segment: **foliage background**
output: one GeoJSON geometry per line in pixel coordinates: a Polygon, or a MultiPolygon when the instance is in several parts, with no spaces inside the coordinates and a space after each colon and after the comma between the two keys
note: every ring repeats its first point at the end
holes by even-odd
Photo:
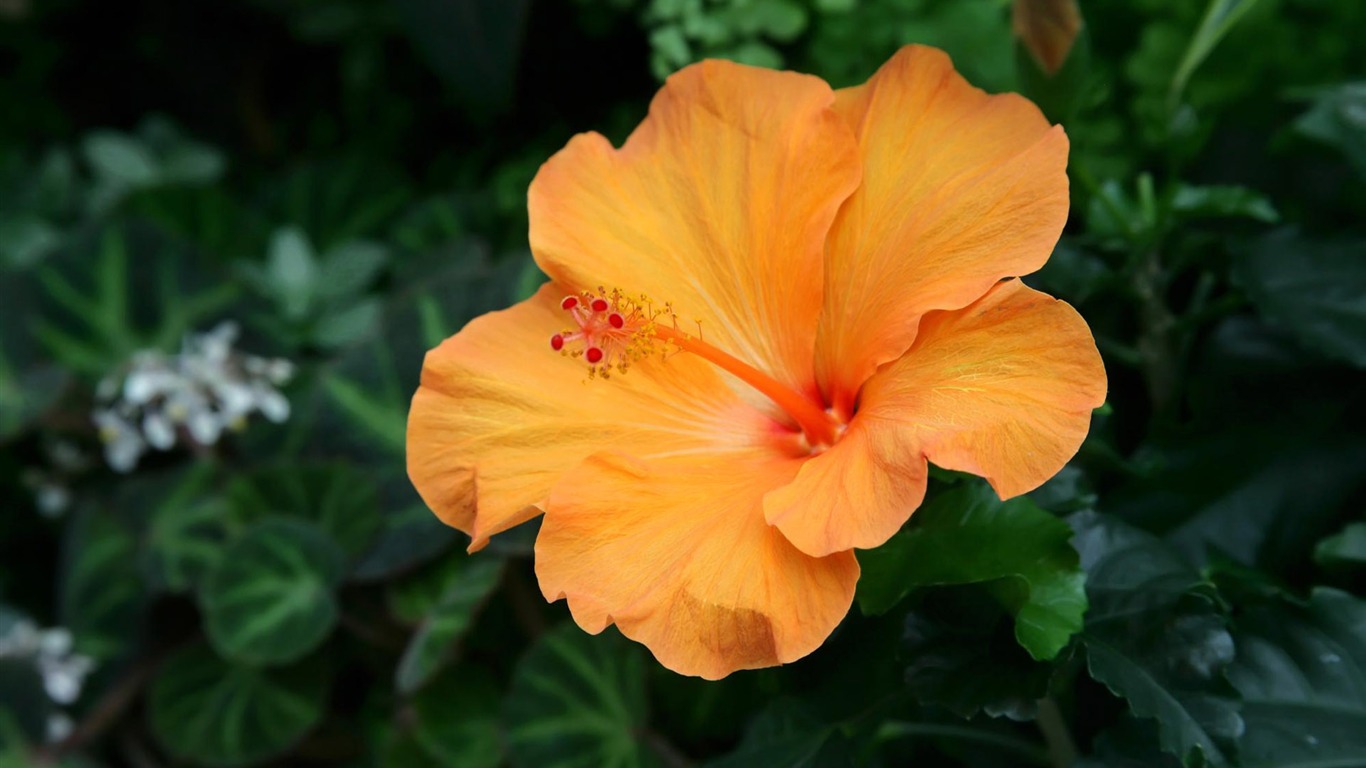
{"type": "Polygon", "coordinates": [[[577,765],[1362,766],[1366,761],[1366,51],[1366,6],[1355,0],[1081,0],[1086,29],[1060,74],[1047,77],[1012,37],[1004,0],[72,0],[0,1],[0,529],[0,766],[572,766],[577,765]],[[1110,374],[1111,394],[1075,462],[1031,497],[1003,504],[969,477],[938,473],[926,505],[896,539],[863,559],[858,606],[822,649],[797,664],[705,682],[673,676],[611,630],[593,638],[570,627],[563,604],[544,605],[531,573],[532,526],[502,536],[477,559],[431,517],[403,476],[403,423],[424,350],[474,316],[526,296],[539,280],[526,253],[524,191],[537,166],[577,131],[598,130],[619,142],[641,117],[660,76],[706,55],[814,72],[838,86],[859,83],[904,42],[943,46],[976,85],[1028,93],[1071,135],[1072,220],[1051,262],[1027,282],[1074,303],[1094,328],[1110,374]],[[100,379],[119,376],[138,349],[176,353],[184,336],[236,320],[242,351],[293,361],[288,421],[258,419],[205,445],[149,452],[130,474],[106,468],[91,413],[100,379]],[[50,687],[76,657],[94,665],[73,703],[54,702],[50,687]],[[18,626],[68,629],[75,648],[20,649],[18,626]]]}

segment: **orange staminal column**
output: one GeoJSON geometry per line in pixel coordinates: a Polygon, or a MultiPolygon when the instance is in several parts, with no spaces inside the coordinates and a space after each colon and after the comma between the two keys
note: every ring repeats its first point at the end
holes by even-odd
{"type": "Polygon", "coordinates": [[[697,338],[668,327],[656,326],[653,331],[656,337],[671,344],[681,350],[697,355],[725,370],[756,389],[775,403],[797,423],[813,446],[828,446],[833,444],[838,435],[838,425],[833,416],[796,391],[763,372],[725,352],[697,338]]]}

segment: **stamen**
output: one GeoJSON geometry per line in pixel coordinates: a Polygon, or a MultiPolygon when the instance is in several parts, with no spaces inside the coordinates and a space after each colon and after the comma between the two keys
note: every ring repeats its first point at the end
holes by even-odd
{"type": "Polygon", "coordinates": [[[700,320],[697,337],[679,331],[672,306],[666,303],[662,311],[655,310],[653,303],[643,295],[637,300],[626,297],[621,291],[599,288],[597,294],[585,292],[579,296],[566,296],[560,304],[578,326],[552,335],[551,349],[573,357],[583,357],[589,365],[589,379],[610,378],[613,369],[624,374],[634,362],[656,353],[666,353],[669,347],[695,354],[725,370],[756,389],[775,403],[799,426],[812,446],[832,445],[838,436],[839,426],[835,418],[816,402],[765,373],[703,340],[700,320]],[[656,322],[661,315],[668,315],[672,328],[656,322]],[[566,348],[581,341],[583,347],[573,350],[566,348]]]}

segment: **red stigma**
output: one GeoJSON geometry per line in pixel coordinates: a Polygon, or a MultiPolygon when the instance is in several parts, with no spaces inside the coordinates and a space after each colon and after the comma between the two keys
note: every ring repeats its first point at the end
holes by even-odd
{"type": "Polygon", "coordinates": [[[560,306],[562,310],[571,310],[579,304],[579,299],[575,296],[567,296],[561,301],[560,306]]]}
{"type": "Polygon", "coordinates": [[[559,351],[563,349],[565,341],[563,335],[558,333],[551,336],[550,342],[551,348],[556,351],[559,351]]]}
{"type": "Polygon", "coordinates": [[[613,312],[608,319],[609,323],[613,328],[620,329],[624,327],[625,323],[625,317],[619,313],[613,312]]]}
{"type": "Polygon", "coordinates": [[[605,299],[600,297],[592,300],[591,305],[591,309],[595,312],[606,312],[610,307],[610,303],[605,299]]]}
{"type": "Polygon", "coordinates": [[[589,347],[585,353],[585,359],[591,364],[595,364],[599,363],[603,360],[604,356],[603,350],[597,347],[589,347]]]}

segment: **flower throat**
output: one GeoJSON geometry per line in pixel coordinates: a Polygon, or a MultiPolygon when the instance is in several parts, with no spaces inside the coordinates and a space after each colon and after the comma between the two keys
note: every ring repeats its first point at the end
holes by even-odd
{"type": "Polygon", "coordinates": [[[550,345],[553,350],[575,358],[581,357],[589,364],[589,378],[609,379],[613,372],[625,374],[632,364],[650,355],[666,356],[674,351],[688,352],[708,361],[748,384],[771,400],[798,424],[812,446],[830,446],[838,436],[838,424],[830,414],[797,391],[728,353],[704,341],[700,333],[696,336],[680,331],[671,305],[666,303],[658,310],[644,294],[635,300],[615,289],[609,292],[600,287],[597,294],[589,292],[566,296],[560,303],[560,308],[568,313],[575,325],[551,336],[550,345]],[[667,316],[668,324],[657,322],[667,316]]]}

